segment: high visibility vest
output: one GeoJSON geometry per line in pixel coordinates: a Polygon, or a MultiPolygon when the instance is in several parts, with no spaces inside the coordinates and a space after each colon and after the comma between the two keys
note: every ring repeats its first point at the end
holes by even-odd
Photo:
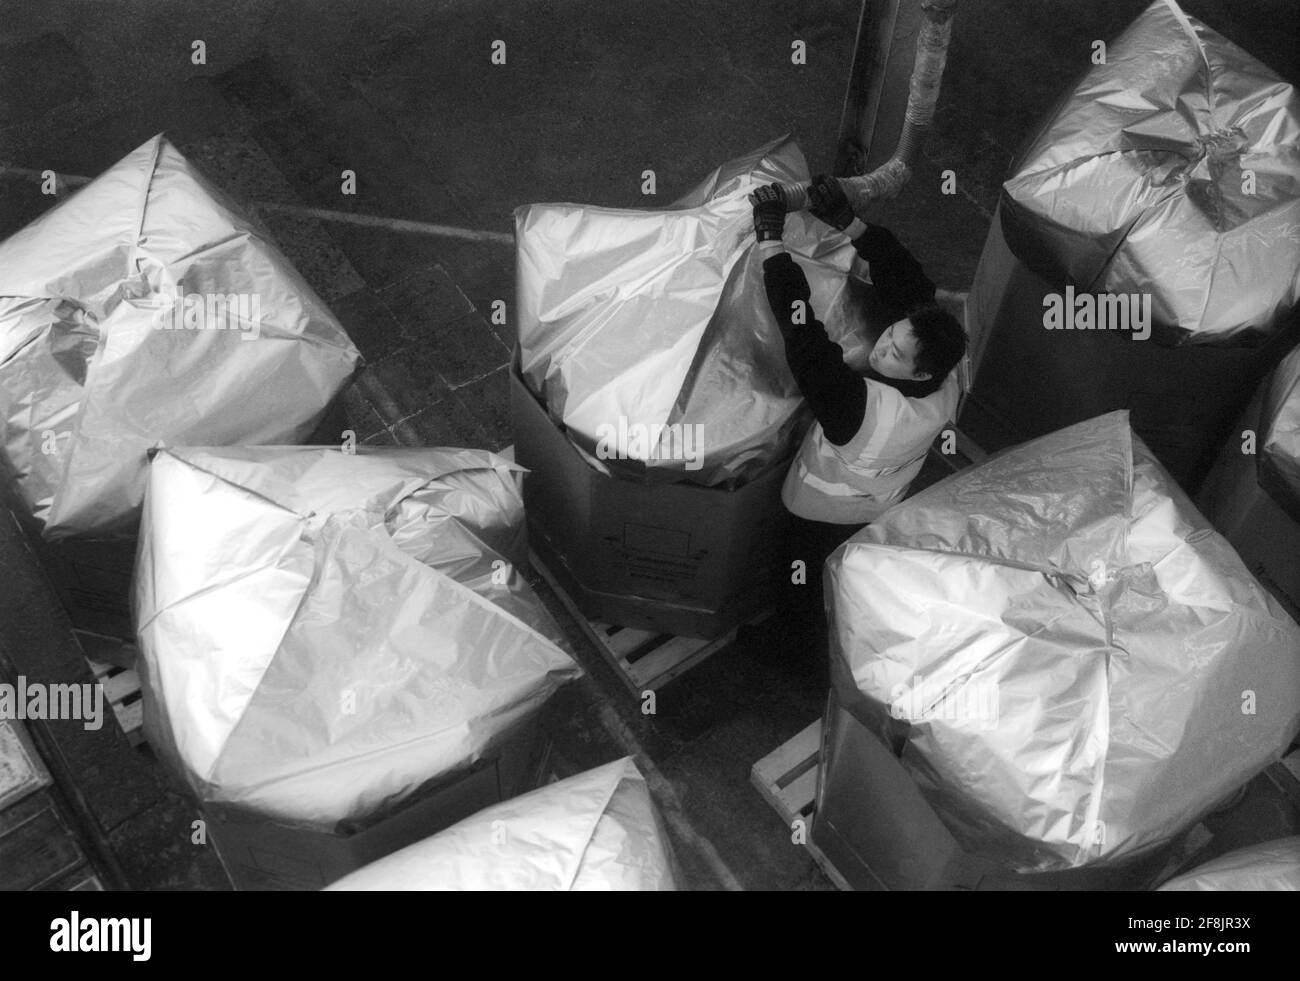
{"type": "Polygon", "coordinates": [[[957,371],[951,372],[937,391],[922,398],[910,398],[887,384],[863,378],[868,393],[863,424],[848,443],[838,446],[828,441],[819,422],[809,430],[788,473],[781,493],[788,511],[805,519],[838,524],[855,524],[873,521],[905,496],[910,483],[920,471],[930,445],[955,414],[960,392],[957,371]]]}

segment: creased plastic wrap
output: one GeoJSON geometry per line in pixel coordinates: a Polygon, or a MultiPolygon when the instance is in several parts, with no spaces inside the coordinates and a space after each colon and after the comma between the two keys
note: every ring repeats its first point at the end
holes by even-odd
{"type": "Polygon", "coordinates": [[[391,854],[328,886],[329,890],[358,891],[665,891],[675,889],[670,851],[645,780],[631,758],[624,758],[489,808],[424,841],[391,854]]]}
{"type": "MultiPolygon", "coordinates": [[[[668,210],[616,209],[567,204],[538,204],[516,209],[522,374],[577,444],[609,467],[644,467],[648,475],[711,484],[748,479],[788,451],[799,433],[801,397],[786,364],[782,342],[763,287],[761,261],[755,249],[749,192],[766,183],[808,181],[807,165],[794,142],[784,138],[723,166],[668,210]]],[[[787,216],[784,243],[808,276],[812,309],[843,348],[846,362],[864,368],[874,337],[885,324],[871,325],[872,298],[865,267],[846,238],[804,212],[787,216]]]]}
{"type": "Polygon", "coordinates": [[[423,783],[477,762],[522,724],[577,667],[561,648],[561,632],[521,575],[523,506],[518,487],[520,468],[485,451],[387,448],[253,447],[160,450],[150,468],[134,597],[140,641],[146,729],[152,746],[185,776],[202,802],[222,802],[289,823],[328,829],[404,799],[423,783]]]}
{"type": "Polygon", "coordinates": [[[1233,851],[1172,879],[1160,886],[1158,891],[1300,891],[1300,835],[1267,842],[1233,851]]]}
{"type": "Polygon", "coordinates": [[[1300,523],[1300,347],[1296,347],[1279,365],[1267,382],[1262,406],[1259,459],[1261,481],[1280,506],[1296,521],[1300,523]]]}
{"type": "Polygon", "coordinates": [[[1172,328],[1172,342],[1221,343],[1268,331],[1300,298],[1300,100],[1290,84],[1238,47],[1183,12],[1172,0],[1157,0],[1105,51],[1105,64],[1094,66],[1040,132],[1003,190],[1002,211],[1012,248],[1029,264],[1047,262],[1088,292],[1150,293],[1153,322],[1172,328]]]}
{"type": "Polygon", "coordinates": [[[827,601],[833,614],[832,657],[842,663],[846,691],[900,733],[902,762],[963,847],[1019,871],[1058,871],[1138,854],[1172,838],[1279,756],[1300,727],[1300,629],[1256,581],[1224,539],[1209,526],[1130,430],[1126,412],[1115,412],[1031,441],[941,482],[901,504],[846,543],[828,561],[827,601]]]}
{"type": "Polygon", "coordinates": [[[146,450],[164,444],[204,445],[293,443],[308,436],[360,357],[339,323],[284,257],[208,185],[166,139],[158,135],[72,196],[0,245],[0,407],[7,467],[46,537],[131,534],[146,484],[146,450]]]}

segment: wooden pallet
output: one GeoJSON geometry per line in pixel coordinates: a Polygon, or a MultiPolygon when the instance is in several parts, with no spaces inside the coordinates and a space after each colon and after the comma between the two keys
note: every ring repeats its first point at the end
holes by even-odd
{"type": "Polygon", "coordinates": [[[658,633],[654,631],[612,625],[588,620],[553,575],[534,553],[530,553],[531,563],[572,615],[585,634],[634,697],[639,698],[646,692],[654,692],[735,640],[737,627],[718,638],[709,640],[658,633]]]}
{"type": "Polygon", "coordinates": [[[143,731],[143,703],[139,678],[135,670],[92,659],[88,655],[87,660],[97,681],[103,685],[105,694],[123,731],[133,748],[145,742],[143,731]]]}
{"type": "Polygon", "coordinates": [[[841,890],[852,891],[852,887],[811,840],[811,830],[814,814],[822,738],[823,720],[818,719],[751,767],[751,783],[780,816],[787,827],[793,828],[796,821],[803,821],[804,846],[824,874],[841,890]]]}

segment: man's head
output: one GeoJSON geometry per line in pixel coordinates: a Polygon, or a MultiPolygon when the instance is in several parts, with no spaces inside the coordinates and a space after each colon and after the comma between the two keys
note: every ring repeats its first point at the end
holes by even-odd
{"type": "Polygon", "coordinates": [[[953,316],[937,304],[925,304],[909,309],[907,317],[891,325],[878,339],[869,358],[869,366],[884,377],[921,382],[936,379],[941,382],[960,361],[966,350],[967,340],[964,330],[953,316]]]}

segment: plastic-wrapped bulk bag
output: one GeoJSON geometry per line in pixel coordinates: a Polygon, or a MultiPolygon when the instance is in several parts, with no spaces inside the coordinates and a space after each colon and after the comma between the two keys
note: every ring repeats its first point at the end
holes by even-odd
{"type": "Polygon", "coordinates": [[[965,850],[1020,872],[1058,871],[1137,855],[1168,841],[1281,755],[1300,727],[1300,630],[1177,488],[1130,428],[1126,413],[1116,411],[1004,452],[921,492],[854,536],[827,561],[827,602],[832,612],[832,669],[842,701],[890,733],[920,790],[965,850]]]}
{"type": "Polygon", "coordinates": [[[1204,864],[1190,872],[1177,876],[1160,886],[1159,891],[1300,891],[1300,837],[1289,837],[1236,850],[1204,864]]]}
{"type": "Polygon", "coordinates": [[[1183,12],[1173,0],[1156,0],[1107,50],[1104,64],[1093,66],[1028,148],[1002,195],[1003,226],[1013,249],[1024,261],[1091,292],[1151,294],[1151,319],[1178,332],[1174,339],[1194,343],[1220,343],[1268,331],[1300,300],[1300,183],[1300,101],[1293,87],[1242,49],[1183,12]]]}
{"type": "Polygon", "coordinates": [[[1296,347],[1281,363],[1270,378],[1264,391],[1260,433],[1259,466],[1259,480],[1274,499],[1296,522],[1300,522],[1300,347],[1296,347]]]}
{"type": "MultiPolygon", "coordinates": [[[[784,347],[764,291],[760,258],[755,248],[749,192],[770,182],[798,183],[809,179],[806,163],[794,142],[783,138],[723,166],[669,209],[617,209],[567,204],[538,204],[516,209],[521,370],[529,386],[544,399],[552,417],[566,426],[571,440],[606,465],[709,485],[746,480],[789,451],[799,433],[801,397],[785,362],[784,347]]],[[[784,242],[809,277],[812,308],[844,350],[847,363],[863,365],[882,323],[870,325],[873,307],[866,267],[845,237],[803,211],[787,216],[784,242]]]]}
{"type": "Polygon", "coordinates": [[[4,458],[22,498],[46,537],[130,535],[145,491],[147,449],[166,444],[205,445],[291,443],[309,436],[331,399],[351,375],[359,355],[336,319],[284,257],[160,135],[140,147],[82,189],[0,245],[0,419],[5,427],[4,458]]]}
{"type": "Polygon", "coordinates": [[[427,782],[475,763],[529,722],[559,684],[579,672],[564,650],[558,628],[515,566],[524,562],[519,467],[484,451],[439,449],[234,447],[160,450],[150,466],[134,598],[140,641],[146,729],[151,745],[187,779],[202,803],[229,803],[255,815],[327,830],[401,801],[427,782]]]}
{"type": "Polygon", "coordinates": [[[594,891],[662,891],[675,889],[670,850],[645,781],[631,758],[624,758],[489,808],[428,839],[391,854],[328,886],[330,890],[372,891],[467,890],[594,891]]]}
{"type": "Polygon", "coordinates": [[[1250,398],[1254,384],[1284,356],[1300,290],[1300,103],[1293,87],[1246,52],[1183,13],[1171,0],[1155,0],[1106,51],[1105,56],[1058,105],[1005,183],[967,304],[974,380],[957,423],[975,443],[992,452],[1114,410],[1129,410],[1133,427],[1183,489],[1195,494],[1231,426],[1250,398]]]}

